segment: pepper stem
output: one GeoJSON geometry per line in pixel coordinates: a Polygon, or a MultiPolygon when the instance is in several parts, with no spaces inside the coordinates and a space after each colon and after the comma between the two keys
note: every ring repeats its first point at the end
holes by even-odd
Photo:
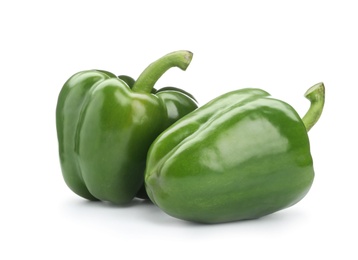
{"type": "Polygon", "coordinates": [[[307,90],[304,96],[309,100],[310,100],[311,104],[309,109],[302,119],[303,122],[306,128],[307,132],[314,126],[321,116],[324,105],[325,99],[325,88],[323,83],[318,83],[313,86],[307,90]]]}
{"type": "Polygon", "coordinates": [[[137,80],[134,84],[132,90],[136,92],[143,92],[150,93],[152,90],[155,84],[162,75],[169,69],[173,67],[178,67],[185,71],[189,65],[192,59],[193,54],[189,51],[181,50],[183,51],[178,51],[170,53],[157,60],[149,65],[140,75],[137,80]]]}

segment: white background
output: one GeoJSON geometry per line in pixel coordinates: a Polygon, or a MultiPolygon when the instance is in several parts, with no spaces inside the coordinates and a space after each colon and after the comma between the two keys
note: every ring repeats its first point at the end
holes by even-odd
{"type": "Polygon", "coordinates": [[[357,244],[357,212],[357,118],[356,97],[358,69],[358,9],[353,1],[253,1],[156,1],[89,1],[14,1],[1,1],[0,8],[0,53],[1,173],[0,254],[1,259],[262,259],[358,259],[357,244]],[[175,86],[189,91],[203,104],[215,97],[229,91],[246,87],[263,88],[277,98],[287,101],[303,116],[310,104],[303,96],[304,92],[315,83],[323,81],[326,87],[326,105],[321,119],[309,133],[316,175],[311,191],[300,203],[288,209],[257,220],[215,225],[199,225],[172,218],[151,204],[135,201],[124,208],[101,203],[89,203],[72,193],[62,179],[59,162],[55,122],[55,110],[58,94],[65,81],[74,73],[88,69],[102,69],[118,74],[127,74],[136,78],[148,64],[167,53],[186,48],[194,53],[193,61],[185,73],[176,68],[169,71],[158,81],[156,87],[175,86]]]}

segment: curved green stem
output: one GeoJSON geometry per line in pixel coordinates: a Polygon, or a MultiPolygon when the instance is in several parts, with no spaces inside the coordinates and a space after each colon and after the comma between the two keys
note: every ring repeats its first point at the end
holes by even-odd
{"type": "Polygon", "coordinates": [[[311,104],[309,109],[302,119],[303,122],[306,128],[307,132],[314,126],[321,116],[324,105],[325,99],[325,88],[323,83],[319,83],[309,88],[305,94],[305,97],[309,100],[310,100],[311,104]]]}
{"type": "Polygon", "coordinates": [[[136,92],[143,92],[150,93],[158,79],[169,69],[173,67],[178,67],[183,70],[186,70],[190,63],[193,55],[190,51],[186,51],[178,51],[170,53],[166,55],[154,62],[149,65],[140,75],[137,80],[134,84],[132,90],[136,92]]]}

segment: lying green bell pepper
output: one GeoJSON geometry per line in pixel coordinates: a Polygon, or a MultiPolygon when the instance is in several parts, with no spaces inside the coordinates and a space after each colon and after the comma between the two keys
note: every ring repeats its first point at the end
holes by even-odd
{"type": "Polygon", "coordinates": [[[59,147],[60,162],[64,179],[70,189],[80,196],[90,200],[101,200],[121,204],[131,201],[143,185],[146,156],[150,145],[159,134],[178,119],[197,108],[197,104],[194,98],[184,91],[176,88],[165,88],[158,91],[153,91],[153,86],[162,75],[171,67],[178,67],[183,70],[187,68],[192,58],[192,53],[187,51],[178,51],[166,55],[147,67],[135,82],[130,76],[116,76],[109,72],[97,70],[82,71],[72,76],[64,85],[59,95],[56,112],[56,119],[59,147]]]}
{"type": "Polygon", "coordinates": [[[311,102],[311,106],[303,120],[292,107],[284,102],[273,98],[265,91],[258,89],[243,89],[224,94],[185,116],[167,129],[154,141],[148,154],[145,178],[146,189],[151,200],[169,215],[186,220],[207,223],[215,223],[258,218],[290,206],[301,200],[308,192],[315,177],[307,132],[317,121],[321,114],[324,103],[324,85],[320,82],[306,92],[306,96],[311,102]]]}

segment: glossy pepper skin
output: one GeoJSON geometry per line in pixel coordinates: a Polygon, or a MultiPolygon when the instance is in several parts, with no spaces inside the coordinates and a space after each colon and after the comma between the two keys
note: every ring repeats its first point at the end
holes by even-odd
{"type": "Polygon", "coordinates": [[[56,119],[59,147],[60,162],[64,179],[70,189],[80,196],[90,200],[101,200],[121,204],[131,201],[143,184],[145,163],[147,152],[154,139],[165,129],[179,118],[197,108],[197,103],[191,96],[177,88],[167,88],[157,91],[152,91],[155,83],[165,71],[172,67],[178,67],[185,71],[191,60],[192,54],[187,51],[179,51],[168,54],[150,65],[143,72],[136,81],[127,76],[116,76],[109,72],[96,70],[82,71],[72,76],[64,85],[59,95],[56,112],[56,119]]]}
{"type": "Polygon", "coordinates": [[[291,106],[284,102],[273,98],[265,91],[258,89],[242,89],[225,94],[215,99],[179,120],[160,135],[153,143],[148,154],[145,183],[148,195],[153,202],[169,215],[186,220],[205,223],[216,223],[258,218],[290,206],[301,200],[308,193],[314,178],[314,172],[307,131],[318,119],[322,111],[324,100],[324,84],[316,84],[305,94],[312,104],[303,121],[291,106]]]}

